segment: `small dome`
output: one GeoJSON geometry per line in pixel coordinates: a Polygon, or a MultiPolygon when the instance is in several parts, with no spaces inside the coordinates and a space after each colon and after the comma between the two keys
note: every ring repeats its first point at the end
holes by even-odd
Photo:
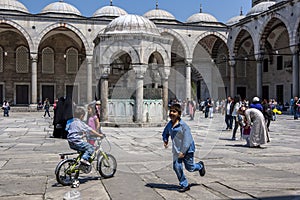
{"type": "Polygon", "coordinates": [[[246,16],[256,15],[263,12],[268,10],[270,6],[274,5],[275,4],[277,3],[273,1],[269,1],[267,2],[262,2],[258,4],[251,8],[249,12],[248,12],[246,16]]]}
{"type": "Polygon", "coordinates": [[[147,12],[143,15],[143,16],[151,20],[157,19],[164,20],[176,20],[176,18],[170,13],[164,10],[158,9],[159,8],[151,10],[147,12]]]}
{"type": "Polygon", "coordinates": [[[118,7],[111,5],[109,6],[105,6],[97,10],[93,15],[93,17],[118,17],[123,15],[127,15],[127,12],[124,10],[118,7]]]}
{"type": "Polygon", "coordinates": [[[187,19],[187,23],[203,22],[218,22],[216,18],[213,16],[209,14],[200,12],[201,13],[197,13],[191,16],[187,19]]]}
{"type": "Polygon", "coordinates": [[[60,0],[59,2],[55,2],[48,5],[41,11],[42,14],[51,13],[68,14],[82,15],[78,9],[71,5],[60,0]]]}
{"type": "Polygon", "coordinates": [[[226,22],[226,25],[230,25],[229,26],[237,23],[242,19],[246,17],[244,15],[241,15],[233,17],[226,22]]]}
{"type": "Polygon", "coordinates": [[[28,9],[21,3],[19,1],[15,0],[1,0],[0,3],[0,9],[7,10],[11,10],[9,11],[13,10],[29,13],[28,9]]]}
{"type": "Polygon", "coordinates": [[[129,15],[124,15],[117,18],[110,22],[107,26],[104,31],[105,34],[109,34],[128,33],[144,33],[154,35],[160,35],[160,34],[155,24],[148,19],[144,17],[138,15],[134,15],[128,14],[129,15]]]}

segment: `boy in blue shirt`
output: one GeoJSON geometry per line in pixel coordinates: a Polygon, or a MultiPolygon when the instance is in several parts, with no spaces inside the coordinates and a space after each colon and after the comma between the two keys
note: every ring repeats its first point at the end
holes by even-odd
{"type": "Polygon", "coordinates": [[[81,159],[81,163],[85,165],[90,165],[89,160],[89,159],[92,155],[94,152],[94,147],[90,144],[89,143],[84,141],[83,138],[87,132],[88,133],[89,133],[99,137],[104,137],[104,134],[99,133],[82,121],[84,117],[85,113],[84,109],[80,108],[76,108],[74,114],[74,118],[71,119],[67,121],[66,129],[68,132],[67,138],[70,148],[77,151],[84,152],[81,159]]]}
{"type": "Polygon", "coordinates": [[[173,163],[173,169],[175,172],[179,181],[180,188],[177,190],[180,192],[184,192],[190,189],[188,182],[183,172],[183,167],[182,163],[184,163],[186,169],[190,172],[199,171],[200,176],[205,176],[205,170],[204,163],[201,161],[197,163],[194,163],[194,158],[195,146],[193,138],[189,127],[181,118],[181,106],[178,104],[173,104],[170,108],[169,116],[171,119],[166,126],[163,132],[162,136],[165,148],[167,148],[168,144],[169,136],[171,136],[172,143],[173,163]]]}

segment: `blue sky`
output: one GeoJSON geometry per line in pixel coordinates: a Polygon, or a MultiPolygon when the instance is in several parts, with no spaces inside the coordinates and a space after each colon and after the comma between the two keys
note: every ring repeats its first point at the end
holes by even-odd
{"type": "MultiPolygon", "coordinates": [[[[218,21],[222,22],[226,22],[232,17],[239,15],[242,6],[243,14],[245,14],[250,10],[251,6],[251,0],[158,0],[159,9],[163,9],[169,12],[175,16],[177,20],[185,22],[188,17],[200,11],[200,4],[202,4],[202,9],[204,13],[208,13],[216,17],[218,21]]],[[[155,8],[156,0],[113,0],[113,5],[120,7],[126,11],[130,14],[135,14],[142,15],[148,11],[155,8]]],[[[94,12],[98,9],[102,7],[110,4],[110,0],[64,0],[64,2],[71,4],[77,8],[83,15],[88,17],[92,16],[94,12]]],[[[43,8],[51,3],[59,1],[60,0],[18,0],[26,6],[31,13],[35,14],[40,12],[43,8]]]]}

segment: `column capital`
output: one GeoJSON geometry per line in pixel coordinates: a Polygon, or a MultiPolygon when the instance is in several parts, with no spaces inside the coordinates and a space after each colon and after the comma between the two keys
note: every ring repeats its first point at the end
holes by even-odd
{"type": "Polygon", "coordinates": [[[300,44],[295,44],[290,46],[290,51],[291,49],[292,54],[298,54],[299,52],[299,46],[300,44]]]}
{"type": "Polygon", "coordinates": [[[38,58],[38,54],[35,52],[31,52],[30,55],[30,57],[33,62],[37,62],[38,58]]]}
{"type": "Polygon", "coordinates": [[[110,65],[108,64],[101,64],[97,66],[96,65],[95,70],[96,76],[100,78],[108,78],[108,74],[109,75],[111,71],[110,69],[110,65]]]}
{"type": "Polygon", "coordinates": [[[189,66],[192,64],[192,60],[194,59],[190,58],[186,58],[185,61],[186,65],[189,66]]]}
{"type": "Polygon", "coordinates": [[[132,67],[136,75],[136,78],[141,79],[143,79],[148,67],[147,65],[143,64],[134,64],[136,65],[132,65],[132,67]]]}
{"type": "Polygon", "coordinates": [[[162,79],[167,80],[168,80],[168,76],[169,78],[171,68],[167,66],[161,66],[158,68],[159,72],[159,73],[162,79]]]}
{"type": "Polygon", "coordinates": [[[264,53],[265,52],[261,51],[255,54],[255,58],[257,62],[262,62],[264,57],[264,53]]]}

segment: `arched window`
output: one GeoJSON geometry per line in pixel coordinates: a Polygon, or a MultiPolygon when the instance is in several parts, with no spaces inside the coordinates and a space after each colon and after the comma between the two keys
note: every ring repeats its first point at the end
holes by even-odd
{"type": "Polygon", "coordinates": [[[77,73],[78,69],[78,50],[72,47],[68,49],[66,53],[66,69],[67,71],[65,72],[72,74],[77,73]]]}
{"type": "Polygon", "coordinates": [[[3,72],[3,66],[4,60],[3,62],[4,59],[4,55],[3,57],[4,53],[3,49],[0,45],[0,72],[3,72]]]}
{"type": "Polygon", "coordinates": [[[16,53],[16,72],[19,73],[28,73],[29,71],[29,52],[26,46],[21,46],[17,48],[16,53]]]}
{"type": "Polygon", "coordinates": [[[49,48],[51,47],[47,47],[42,50],[42,73],[49,74],[53,74],[54,72],[54,53],[53,49],[49,48]]]}

